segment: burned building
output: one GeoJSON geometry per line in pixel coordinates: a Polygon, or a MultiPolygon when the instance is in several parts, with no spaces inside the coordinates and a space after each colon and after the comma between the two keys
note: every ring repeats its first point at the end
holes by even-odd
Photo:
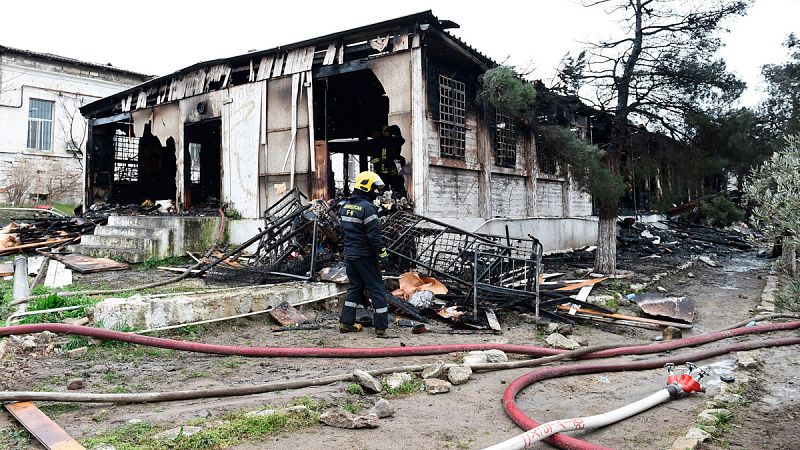
{"type": "Polygon", "coordinates": [[[310,198],[331,198],[335,190],[346,191],[355,173],[368,169],[374,140],[386,125],[397,125],[405,141],[400,152],[407,162],[401,171],[414,212],[455,224],[469,230],[491,231],[492,227],[509,225],[510,233],[524,236],[531,232],[540,236],[548,249],[576,246],[594,242],[596,223],[591,216],[591,198],[570,185],[566,169],[541,171],[536,162],[535,136],[512,118],[475,100],[481,74],[498,64],[447,31],[459,26],[450,20],[441,20],[427,11],[267,50],[196,64],[84,106],[81,111],[89,119],[90,133],[86,166],[86,205],[102,202],[129,203],[172,198],[179,211],[191,212],[193,207],[224,201],[255,228],[266,207],[279,198],[282,187],[297,187],[310,198]]]}

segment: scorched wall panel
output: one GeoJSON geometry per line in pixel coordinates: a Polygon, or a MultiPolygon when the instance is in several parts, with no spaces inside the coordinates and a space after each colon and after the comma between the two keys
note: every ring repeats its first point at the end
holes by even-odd
{"type": "Polygon", "coordinates": [[[562,188],[563,182],[543,179],[538,179],[536,186],[536,216],[543,217],[560,217],[563,213],[563,203],[562,188]]]}
{"type": "Polygon", "coordinates": [[[246,218],[257,218],[260,214],[258,177],[261,115],[261,83],[252,83],[230,88],[230,102],[223,117],[223,146],[225,150],[223,157],[223,184],[224,198],[246,218]]]}
{"type": "Polygon", "coordinates": [[[491,181],[492,216],[517,217],[523,217],[527,216],[526,205],[527,198],[526,193],[525,179],[524,177],[493,174],[491,181]]]}
{"type": "Polygon", "coordinates": [[[461,218],[466,217],[481,217],[478,206],[479,192],[479,172],[462,170],[431,166],[427,185],[429,204],[428,215],[435,217],[461,218]]]}

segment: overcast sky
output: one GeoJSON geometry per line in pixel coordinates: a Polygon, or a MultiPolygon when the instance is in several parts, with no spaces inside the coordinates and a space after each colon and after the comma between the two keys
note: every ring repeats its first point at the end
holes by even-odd
{"type": "MultiPolygon", "coordinates": [[[[491,58],[513,64],[524,70],[533,70],[531,77],[549,80],[565,52],[579,51],[582,41],[613,35],[616,29],[600,8],[583,8],[577,0],[469,1],[434,1],[407,0],[400,2],[350,1],[305,1],[269,2],[152,0],[116,1],[13,0],[4,2],[0,19],[0,45],[56,54],[155,75],[164,75],[197,62],[244,53],[253,49],[265,49],[429,9],[441,19],[449,19],[461,24],[461,29],[451,31],[491,58]]],[[[760,66],[783,61],[786,54],[781,44],[790,31],[800,32],[800,0],[756,0],[747,17],[732,19],[727,25],[731,32],[723,37],[726,46],[721,53],[732,70],[745,80],[750,88],[742,101],[751,106],[759,100],[760,66]]]]}

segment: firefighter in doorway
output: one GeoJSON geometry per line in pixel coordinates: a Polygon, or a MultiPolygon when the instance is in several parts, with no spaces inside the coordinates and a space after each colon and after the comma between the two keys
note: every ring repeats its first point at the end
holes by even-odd
{"type": "Polygon", "coordinates": [[[380,268],[389,256],[384,246],[377,210],[373,202],[386,186],[376,172],[366,171],[356,176],[354,195],[344,201],[340,209],[342,232],[344,243],[344,255],[349,282],[339,324],[340,333],[361,331],[361,325],[356,323],[356,310],[359,305],[366,305],[365,290],[369,294],[375,314],[373,322],[378,337],[389,337],[386,332],[388,325],[388,307],[385,287],[382,281],[380,268]]]}
{"type": "Polygon", "coordinates": [[[397,125],[385,126],[382,135],[374,140],[372,152],[374,156],[371,160],[374,171],[388,184],[392,191],[392,199],[400,199],[407,196],[404,177],[399,171],[405,166],[406,162],[405,158],[401,155],[401,148],[405,141],[401,133],[400,129],[397,125]],[[400,164],[400,169],[396,166],[400,164]]]}

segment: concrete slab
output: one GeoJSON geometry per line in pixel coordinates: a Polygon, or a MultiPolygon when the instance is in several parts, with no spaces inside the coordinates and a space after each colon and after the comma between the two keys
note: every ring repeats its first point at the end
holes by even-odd
{"type": "Polygon", "coordinates": [[[165,296],[150,296],[136,295],[129,298],[109,298],[98,303],[94,310],[94,322],[108,329],[118,329],[131,328],[137,330],[155,328],[230,316],[267,309],[286,301],[293,305],[308,300],[341,292],[341,287],[333,283],[320,283],[292,282],[273,285],[253,286],[217,292],[186,295],[180,294],[165,296]]]}

